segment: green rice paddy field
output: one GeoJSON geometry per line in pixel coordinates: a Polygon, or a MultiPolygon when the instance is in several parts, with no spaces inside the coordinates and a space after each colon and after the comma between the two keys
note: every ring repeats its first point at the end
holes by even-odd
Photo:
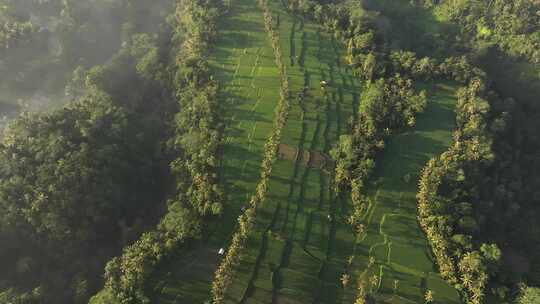
{"type": "MultiPolygon", "coordinates": [[[[366,233],[357,239],[346,221],[351,205],[348,193],[337,195],[332,192],[332,162],[327,154],[341,133],[347,133],[350,120],[354,118],[363,84],[355,78],[342,61],[343,48],[318,26],[288,13],[279,1],[270,3],[279,34],[291,88],[291,107],[268,190],[268,197],[258,211],[256,225],[226,298],[226,303],[353,303],[356,295],[356,279],[361,276],[371,278],[376,274],[378,282],[370,287],[380,301],[387,303],[422,303],[426,289],[434,291],[436,303],[459,303],[458,293],[439,278],[430,255],[428,244],[416,221],[416,184],[420,170],[430,158],[448,149],[454,125],[454,87],[440,84],[427,87],[431,93],[428,109],[419,118],[415,130],[391,136],[384,154],[378,160],[378,168],[370,193],[372,202],[366,220],[366,233]],[[343,273],[350,273],[350,282],[344,288],[340,280],[343,273]],[[407,183],[403,178],[407,173],[411,176],[407,183]],[[371,256],[376,260],[367,268],[371,256]]],[[[274,112],[279,99],[279,76],[270,42],[264,29],[262,13],[255,0],[233,0],[231,11],[220,19],[219,40],[210,60],[214,75],[221,83],[220,101],[227,126],[223,151],[221,177],[227,196],[227,208],[223,217],[211,225],[213,233],[189,253],[164,266],[155,277],[155,303],[203,303],[209,299],[212,277],[219,262],[218,249],[226,248],[235,229],[236,219],[254,191],[259,178],[264,144],[273,127],[274,112]]]]}
{"type": "Polygon", "coordinates": [[[435,267],[427,241],[416,220],[416,200],[417,184],[421,170],[430,158],[447,150],[451,140],[451,131],[454,127],[455,86],[438,84],[424,87],[431,93],[426,111],[419,115],[416,127],[412,130],[390,136],[386,144],[385,152],[377,161],[377,168],[374,179],[371,184],[369,196],[371,201],[365,220],[367,232],[358,239],[355,254],[355,259],[359,273],[369,282],[375,275],[374,286],[368,285],[375,293],[381,303],[423,303],[425,293],[430,289],[434,294],[435,303],[460,303],[458,292],[442,280],[435,267]],[[374,258],[375,263],[368,268],[370,256],[374,258]]]}
{"type": "Polygon", "coordinates": [[[356,106],[361,85],[340,61],[341,51],[330,35],[320,32],[319,27],[289,15],[277,3],[273,7],[274,20],[279,20],[279,30],[281,45],[285,55],[292,92],[291,110],[284,130],[279,160],[275,164],[269,188],[269,195],[258,213],[256,229],[252,235],[239,270],[228,295],[228,303],[299,303],[326,302],[343,295],[339,283],[339,276],[354,247],[354,236],[341,218],[347,213],[348,202],[346,196],[336,199],[332,192],[332,164],[327,155],[340,134],[347,132],[347,126],[356,106]]]}
{"type": "Polygon", "coordinates": [[[211,281],[219,262],[217,253],[221,247],[226,247],[235,229],[236,221],[242,207],[246,205],[259,180],[260,174],[260,166],[263,156],[264,144],[273,127],[274,112],[279,100],[279,91],[280,85],[278,68],[275,64],[273,50],[265,32],[262,14],[258,9],[255,1],[244,1],[249,4],[235,3],[230,12],[221,19],[218,25],[220,36],[210,59],[213,75],[221,84],[219,100],[226,126],[220,176],[226,195],[226,207],[223,217],[212,223],[210,238],[203,241],[189,254],[176,260],[173,265],[165,265],[164,269],[156,276],[156,303],[201,303],[210,298],[211,281]]]}

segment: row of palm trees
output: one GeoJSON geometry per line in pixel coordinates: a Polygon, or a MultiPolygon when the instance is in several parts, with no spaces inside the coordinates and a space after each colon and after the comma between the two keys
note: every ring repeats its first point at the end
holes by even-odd
{"type": "Polygon", "coordinates": [[[460,203],[452,201],[453,197],[440,191],[443,188],[460,187],[461,177],[460,173],[468,162],[487,161],[490,157],[491,153],[479,153],[489,148],[485,138],[485,109],[478,103],[482,103],[485,90],[482,78],[473,78],[467,86],[459,90],[457,112],[458,129],[454,132],[454,142],[450,149],[439,156],[430,160],[422,172],[417,195],[418,203],[418,216],[419,222],[428,239],[437,262],[441,276],[461,291],[468,303],[475,304],[483,303],[485,289],[488,283],[488,272],[487,268],[488,258],[473,247],[466,247],[454,240],[453,236],[460,233],[466,233],[457,225],[459,214],[451,211],[451,204],[460,203]],[[475,126],[475,130],[467,130],[471,125],[475,126]]]}

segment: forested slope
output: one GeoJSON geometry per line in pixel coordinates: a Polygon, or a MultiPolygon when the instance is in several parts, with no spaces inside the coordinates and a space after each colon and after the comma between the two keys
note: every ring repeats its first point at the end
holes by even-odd
{"type": "Polygon", "coordinates": [[[147,55],[150,50],[158,50],[160,41],[143,33],[132,37],[108,65],[96,67],[86,74],[87,83],[83,97],[49,113],[23,113],[6,128],[0,148],[2,163],[0,174],[0,225],[2,265],[1,301],[28,301],[23,303],[63,302],[84,303],[99,286],[106,260],[120,252],[121,248],[136,239],[141,232],[154,224],[164,207],[158,203],[163,198],[167,177],[167,158],[162,147],[163,133],[159,130],[165,127],[161,119],[169,107],[166,90],[160,79],[160,63],[162,59],[157,51],[147,55]]]}

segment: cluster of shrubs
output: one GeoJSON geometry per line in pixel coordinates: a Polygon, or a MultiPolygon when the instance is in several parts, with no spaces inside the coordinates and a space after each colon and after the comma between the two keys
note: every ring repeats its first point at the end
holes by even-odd
{"type": "Polygon", "coordinates": [[[37,30],[36,26],[29,22],[19,22],[15,20],[7,20],[2,24],[0,26],[0,54],[7,50],[16,48],[23,44],[28,43],[32,36],[37,30]]]}
{"type": "Polygon", "coordinates": [[[21,293],[12,289],[4,290],[0,292],[0,303],[27,304],[36,304],[43,303],[41,300],[42,297],[40,288],[38,287],[29,292],[21,293]]]}
{"type": "Polygon", "coordinates": [[[238,218],[239,228],[233,235],[231,243],[225,256],[217,270],[212,285],[212,303],[217,304],[224,302],[226,292],[231,283],[235,268],[240,263],[242,252],[245,247],[247,239],[253,228],[258,206],[263,203],[266,197],[268,184],[272,171],[272,167],[277,157],[278,149],[282,134],[282,130],[285,125],[290,107],[289,84],[286,68],[283,62],[282,53],[278,33],[273,26],[274,22],[266,0],[260,0],[259,4],[264,14],[264,19],[265,27],[273,48],[276,62],[279,69],[281,83],[280,84],[280,99],[276,111],[273,130],[265,145],[264,151],[264,155],[261,166],[261,176],[254,195],[250,199],[248,207],[242,215],[238,218]]]}
{"type": "Polygon", "coordinates": [[[358,231],[361,224],[361,219],[367,208],[367,200],[363,195],[364,185],[375,165],[375,157],[384,147],[384,139],[392,130],[404,127],[413,127],[415,123],[415,115],[424,109],[427,98],[425,92],[416,93],[411,80],[398,75],[386,79],[382,78],[367,85],[362,94],[356,120],[352,127],[351,135],[342,135],[337,145],[331,152],[332,157],[336,160],[335,177],[335,183],[337,190],[350,189],[353,203],[353,210],[348,222],[358,231]]]}
{"type": "Polygon", "coordinates": [[[487,5],[472,1],[443,1],[423,0],[423,5],[434,10],[436,14],[452,22],[460,25],[461,37],[467,37],[474,44],[481,46],[487,44],[496,44],[507,53],[512,56],[525,58],[531,62],[540,63],[540,17],[538,13],[540,5],[537,1],[495,1],[487,5]]]}

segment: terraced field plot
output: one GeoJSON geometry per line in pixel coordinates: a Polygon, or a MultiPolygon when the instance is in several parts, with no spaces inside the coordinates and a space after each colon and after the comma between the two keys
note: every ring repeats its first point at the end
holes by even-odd
{"type": "Polygon", "coordinates": [[[280,148],[280,158],[275,164],[268,192],[269,196],[258,212],[256,227],[227,298],[228,303],[330,303],[339,302],[345,297],[339,279],[354,248],[354,235],[345,221],[348,203],[346,196],[336,197],[332,191],[332,164],[327,153],[340,134],[347,132],[347,125],[354,112],[360,90],[360,84],[340,61],[342,51],[328,34],[322,32],[319,27],[287,13],[277,2],[272,6],[274,19],[278,21],[280,40],[286,62],[291,86],[292,105],[280,148]]]}
{"type": "Polygon", "coordinates": [[[450,143],[455,117],[453,110],[455,101],[453,86],[439,84],[428,88],[431,93],[426,111],[419,115],[416,128],[411,131],[390,136],[383,156],[377,160],[378,167],[373,185],[370,189],[370,205],[366,221],[366,233],[357,242],[355,264],[368,281],[377,276],[369,289],[376,291],[376,297],[384,303],[423,303],[426,290],[433,290],[436,303],[460,303],[457,292],[440,278],[434,265],[427,241],[416,220],[416,200],[417,182],[422,168],[430,158],[446,151],[450,143]],[[374,258],[375,263],[367,269],[370,257],[374,258]]]}
{"type": "Polygon", "coordinates": [[[230,237],[235,229],[236,220],[242,206],[246,205],[255,188],[260,176],[260,165],[263,155],[264,144],[273,127],[274,112],[279,99],[279,73],[274,61],[274,54],[264,29],[262,14],[255,1],[235,1],[230,13],[221,18],[219,25],[219,39],[210,59],[211,71],[221,85],[219,100],[226,125],[222,161],[221,180],[226,196],[226,207],[223,217],[212,224],[210,237],[206,239],[186,256],[178,259],[173,265],[165,265],[163,270],[155,277],[159,303],[201,303],[210,298],[210,285],[219,260],[217,253],[221,247],[226,247],[230,237]]]}

